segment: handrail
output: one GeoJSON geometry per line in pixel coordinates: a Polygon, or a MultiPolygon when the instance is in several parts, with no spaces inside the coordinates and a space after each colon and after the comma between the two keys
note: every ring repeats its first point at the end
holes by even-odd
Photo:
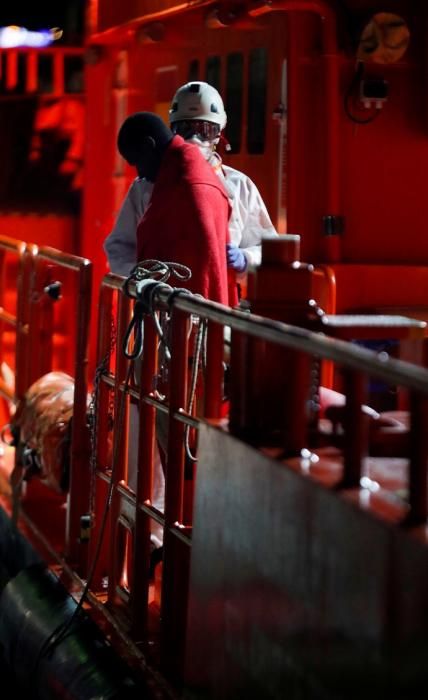
{"type": "Polygon", "coordinates": [[[0,54],[14,52],[30,54],[36,53],[38,55],[46,55],[44,54],[54,55],[58,54],[59,51],[63,53],[65,56],[72,55],[82,56],[84,51],[81,47],[65,46],[56,46],[39,48],[27,47],[24,46],[20,47],[14,47],[10,48],[0,47],[0,54]]]}
{"type": "MultiPolygon", "coordinates": [[[[172,288],[163,284],[154,295],[154,299],[165,310],[172,307],[184,312],[197,315],[207,320],[229,326],[232,330],[239,331],[260,339],[273,342],[284,347],[303,351],[309,354],[321,356],[326,359],[373,376],[391,384],[399,384],[423,393],[428,393],[428,370],[390,357],[380,358],[371,351],[361,347],[357,347],[339,339],[333,339],[305,329],[226,307],[218,303],[201,299],[194,295],[175,296],[170,304],[169,299],[172,288]]],[[[132,283],[127,286],[132,297],[136,298],[136,285],[132,283]]]]}
{"type": "MultiPolygon", "coordinates": [[[[60,251],[47,245],[39,249],[37,259],[37,270],[42,271],[44,265],[51,263],[59,269],[70,271],[77,283],[75,304],[74,353],[74,376],[75,380],[73,420],[70,453],[70,467],[69,506],[67,510],[65,542],[67,559],[77,562],[82,572],[86,565],[86,552],[81,540],[81,519],[88,511],[89,476],[87,466],[89,459],[87,439],[87,423],[86,419],[88,383],[88,353],[90,322],[90,303],[92,291],[92,264],[90,260],[60,251]]],[[[34,279],[33,283],[38,286],[42,281],[41,277],[39,280],[34,279]]]]}
{"type": "MultiPolygon", "coordinates": [[[[92,265],[89,260],[65,253],[50,247],[40,247],[0,235],[0,275],[2,279],[0,290],[0,334],[3,342],[3,329],[15,333],[14,341],[6,346],[15,374],[15,386],[14,393],[0,378],[0,396],[16,403],[23,398],[30,386],[43,375],[55,369],[74,373],[75,378],[70,458],[70,480],[68,506],[65,512],[61,507],[62,518],[66,519],[63,550],[67,558],[79,567],[80,571],[84,572],[87,548],[81,537],[81,517],[87,514],[89,485],[88,464],[89,460],[86,417],[88,380],[87,375],[87,354],[90,323],[90,308],[92,277],[92,265]],[[57,279],[64,285],[66,306],[73,309],[74,328],[67,323],[66,334],[71,334],[75,343],[68,348],[57,342],[62,331],[57,322],[60,317],[55,312],[56,297],[50,295],[46,286],[57,279]],[[4,295],[16,294],[16,313],[4,307],[4,295]],[[9,259],[14,262],[16,257],[18,265],[16,279],[6,277],[9,259]],[[70,366],[71,353],[59,356],[56,351],[68,353],[69,348],[73,352],[74,368],[70,366]],[[73,292],[67,300],[68,289],[73,292]]],[[[19,484],[23,467],[18,449],[15,454],[15,481],[19,484]]],[[[14,517],[18,515],[18,505],[19,488],[16,489],[13,509],[14,517]]],[[[1,350],[5,352],[5,343],[1,342],[1,350]]]]}
{"type": "MultiPolygon", "coordinates": [[[[37,247],[20,240],[2,235],[0,239],[0,256],[2,280],[0,310],[0,317],[1,325],[13,330],[15,334],[15,364],[14,368],[15,376],[15,385],[13,393],[4,382],[0,383],[0,395],[10,401],[16,402],[21,398],[28,387],[28,355],[27,351],[28,335],[29,297],[30,276],[34,259],[37,254],[37,247]],[[4,308],[4,294],[7,290],[7,284],[4,276],[6,272],[5,265],[5,255],[13,256],[16,260],[18,267],[16,278],[16,309],[14,314],[4,308]]],[[[4,352],[4,346],[2,342],[2,349],[4,352]]]]}
{"type": "Polygon", "coordinates": [[[0,57],[5,56],[4,69],[1,75],[1,80],[3,89],[0,99],[8,99],[12,96],[20,98],[15,92],[20,80],[18,61],[19,57],[24,59],[24,83],[22,93],[27,96],[31,95],[55,97],[61,97],[68,94],[66,90],[65,71],[65,58],[79,56],[83,58],[83,48],[77,47],[60,47],[56,46],[37,49],[30,47],[22,47],[0,48],[0,57]],[[52,89],[44,91],[39,90],[39,83],[38,70],[39,60],[47,57],[51,58],[53,63],[52,74],[52,89]]]}
{"type": "Polygon", "coordinates": [[[77,271],[90,267],[92,264],[89,259],[80,257],[60,251],[56,249],[48,246],[44,246],[39,249],[39,258],[49,261],[57,263],[66,268],[77,271]]]}
{"type": "MultiPolygon", "coordinates": [[[[94,462],[93,524],[89,546],[92,560],[100,534],[99,527],[107,494],[111,488],[110,526],[97,565],[94,588],[98,590],[104,576],[108,577],[108,606],[111,614],[128,618],[133,639],[144,639],[150,625],[148,564],[150,557],[150,538],[154,522],[163,528],[164,546],[160,622],[161,630],[160,651],[162,668],[172,677],[180,677],[185,638],[188,564],[192,543],[192,489],[184,437],[206,422],[227,429],[224,419],[224,372],[225,350],[223,326],[232,331],[228,394],[230,407],[228,428],[232,434],[258,442],[258,423],[248,408],[255,395],[245,405],[240,403],[240,389],[246,393],[245,383],[248,372],[260,370],[252,363],[260,347],[276,344],[274,360],[287,378],[282,386],[286,395],[283,403],[272,403],[273,411],[282,411],[281,449],[288,455],[300,455],[302,446],[311,447],[311,420],[308,416],[309,378],[314,360],[327,360],[342,366],[346,401],[343,411],[344,446],[338,455],[341,471],[334,486],[340,491],[360,488],[368,445],[368,421],[360,406],[366,403],[366,378],[371,375],[391,384],[407,387],[410,393],[411,443],[409,450],[408,503],[401,505],[401,525],[425,523],[428,513],[428,502],[426,496],[425,424],[428,401],[428,370],[399,360],[379,358],[374,352],[325,335],[221,305],[186,292],[181,294],[167,284],[160,283],[151,297],[153,312],[166,311],[170,315],[168,341],[171,357],[164,377],[155,326],[149,314],[144,317],[144,347],[138,383],[125,381],[126,365],[118,356],[132,302],[140,289],[134,281],[127,282],[128,300],[123,292],[124,278],[108,273],[101,282],[98,360],[103,369],[100,375],[97,426],[98,445],[94,462]],[[190,319],[196,317],[207,322],[205,361],[196,414],[189,407],[190,374],[195,361],[190,319]],[[163,513],[156,505],[153,479],[155,471],[154,446],[157,440],[167,455],[165,468],[166,492],[163,513]],[[125,443],[138,442],[137,484],[130,487],[126,465],[130,463],[125,443]],[[127,424],[121,402],[139,405],[139,431],[127,424]],[[111,355],[112,341],[116,343],[116,365],[102,360],[111,355]],[[240,362],[247,362],[240,379],[240,362]],[[108,442],[118,446],[109,453],[108,442]]],[[[315,427],[314,439],[322,438],[319,426],[315,427]]],[[[384,316],[388,329],[393,325],[391,317],[384,316]]]]}

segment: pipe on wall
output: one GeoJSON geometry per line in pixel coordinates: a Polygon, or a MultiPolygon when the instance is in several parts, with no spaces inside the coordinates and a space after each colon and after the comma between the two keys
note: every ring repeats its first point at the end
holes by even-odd
{"type": "MultiPolygon", "coordinates": [[[[341,216],[340,189],[339,132],[340,96],[339,73],[339,61],[337,41],[337,19],[333,8],[323,0],[273,0],[251,10],[249,14],[254,17],[273,11],[298,12],[309,12],[317,15],[322,19],[323,63],[325,105],[325,135],[326,157],[325,216],[332,217],[341,216]]],[[[296,96],[298,88],[297,69],[298,54],[296,42],[291,38],[289,49],[289,102],[288,109],[290,138],[288,143],[289,183],[289,219],[292,228],[296,219],[297,199],[295,180],[298,153],[297,153],[295,132],[298,128],[298,103],[296,96]]],[[[339,235],[325,236],[323,254],[327,262],[337,262],[340,258],[339,235]]]]}

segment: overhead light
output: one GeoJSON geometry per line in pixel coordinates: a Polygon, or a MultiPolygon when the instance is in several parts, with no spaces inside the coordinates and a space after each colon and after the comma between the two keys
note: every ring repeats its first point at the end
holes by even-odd
{"type": "Polygon", "coordinates": [[[27,30],[26,28],[13,25],[0,28],[0,48],[15,48],[19,47],[42,48],[48,46],[62,37],[63,31],[58,28],[36,31],[27,30]]]}

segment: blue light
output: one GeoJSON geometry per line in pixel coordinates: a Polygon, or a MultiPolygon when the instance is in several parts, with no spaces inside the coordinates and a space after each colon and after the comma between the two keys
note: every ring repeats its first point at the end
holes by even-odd
{"type": "Polygon", "coordinates": [[[48,46],[61,37],[63,33],[61,29],[55,28],[46,30],[34,31],[27,30],[26,28],[13,25],[0,28],[0,48],[14,48],[21,47],[42,48],[48,46]]]}

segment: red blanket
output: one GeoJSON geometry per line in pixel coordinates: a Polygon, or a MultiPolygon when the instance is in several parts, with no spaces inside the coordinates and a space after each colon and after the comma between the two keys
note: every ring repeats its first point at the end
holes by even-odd
{"type": "Polygon", "coordinates": [[[211,300],[232,305],[236,303],[233,289],[229,299],[226,253],[225,247],[228,240],[228,223],[230,208],[227,195],[220,180],[195,146],[187,143],[179,136],[175,136],[165,152],[158,174],[150,203],[138,227],[137,236],[138,261],[152,258],[167,262],[177,262],[189,266],[192,272],[192,278],[182,286],[211,300]]]}

